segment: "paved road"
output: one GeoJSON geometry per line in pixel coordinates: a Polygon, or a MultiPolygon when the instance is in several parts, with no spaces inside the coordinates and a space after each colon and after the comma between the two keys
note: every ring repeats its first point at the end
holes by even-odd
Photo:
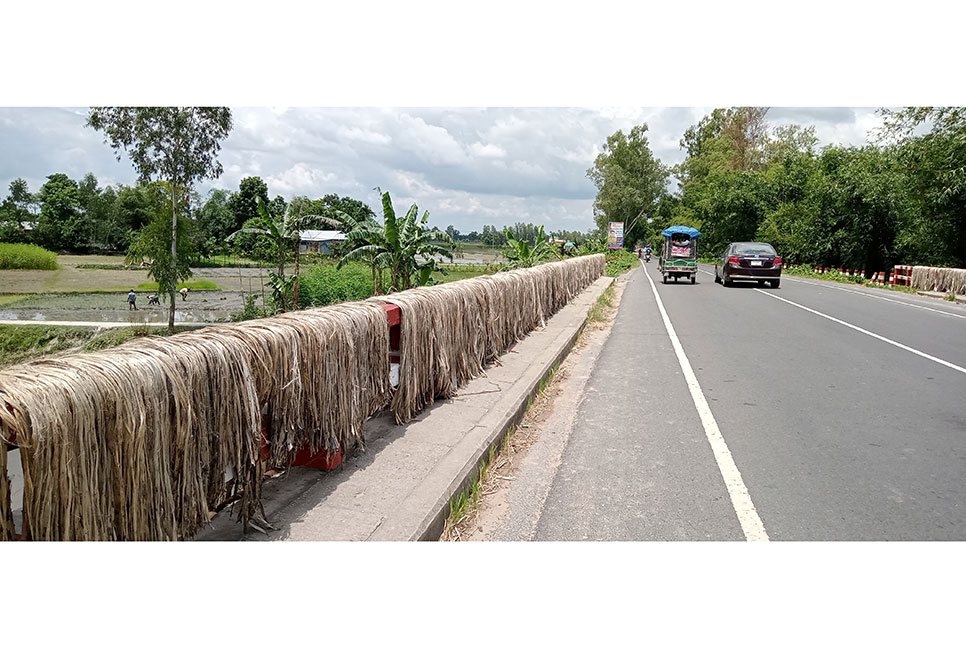
{"type": "Polygon", "coordinates": [[[872,289],[785,277],[780,289],[719,286],[705,265],[697,283],[662,284],[654,262],[645,267],[655,287],[640,270],[632,274],[610,337],[588,381],[570,438],[532,538],[539,540],[744,540],[758,528],[771,540],[966,540],[966,308],[960,305],[872,289]],[[709,408],[701,417],[654,296],[656,289],[697,382],[694,389],[709,408]]]}

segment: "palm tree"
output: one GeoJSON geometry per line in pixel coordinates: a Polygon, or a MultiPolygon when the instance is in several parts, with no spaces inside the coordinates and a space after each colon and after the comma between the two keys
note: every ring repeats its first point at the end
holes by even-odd
{"type": "Polygon", "coordinates": [[[516,239],[508,228],[504,230],[507,240],[507,245],[502,252],[509,262],[509,266],[513,268],[532,267],[550,259],[553,254],[545,235],[542,224],[538,231],[535,244],[531,247],[528,241],[516,239]]]}
{"type": "Polygon", "coordinates": [[[452,260],[451,237],[437,228],[429,229],[426,225],[430,214],[427,210],[419,220],[417,204],[411,206],[405,217],[397,218],[388,192],[381,193],[382,198],[384,222],[382,226],[370,221],[359,224],[347,234],[347,241],[359,245],[346,253],[340,261],[339,266],[354,260],[362,260],[372,267],[375,293],[380,291],[376,275],[384,268],[389,268],[390,274],[391,291],[408,290],[414,283],[421,285],[428,283],[430,275],[437,267],[435,256],[444,256],[452,260]]]}
{"type": "Polygon", "coordinates": [[[230,241],[239,234],[246,233],[269,237],[278,252],[278,273],[269,272],[273,288],[273,295],[283,312],[285,308],[285,295],[290,288],[293,292],[293,308],[297,308],[298,288],[300,231],[310,226],[321,224],[337,227],[343,226],[338,220],[320,215],[301,214],[301,203],[292,203],[287,205],[281,216],[275,216],[269,212],[261,197],[256,198],[257,209],[261,220],[261,227],[247,227],[239,229],[228,236],[226,240],[230,241]],[[289,278],[285,277],[285,259],[287,250],[294,241],[296,272],[289,278]]]}

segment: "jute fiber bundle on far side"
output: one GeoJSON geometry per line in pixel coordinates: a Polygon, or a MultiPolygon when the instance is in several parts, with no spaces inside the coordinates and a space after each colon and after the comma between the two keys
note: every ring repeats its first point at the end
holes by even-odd
{"type": "Polygon", "coordinates": [[[911,282],[912,287],[920,290],[942,292],[947,293],[951,292],[962,295],[966,295],[966,269],[929,267],[925,266],[914,266],[912,271],[911,282]]]}

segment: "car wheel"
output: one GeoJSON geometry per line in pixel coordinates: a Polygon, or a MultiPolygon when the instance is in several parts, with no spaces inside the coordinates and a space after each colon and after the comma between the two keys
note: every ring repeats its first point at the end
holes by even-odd
{"type": "Polygon", "coordinates": [[[731,287],[733,283],[732,279],[731,281],[728,277],[726,273],[725,275],[723,275],[722,285],[725,287],[731,287]]]}
{"type": "Polygon", "coordinates": [[[691,283],[693,286],[696,282],[696,278],[697,277],[693,276],[691,278],[691,283]]]}
{"type": "Polygon", "coordinates": [[[718,269],[716,265],[715,267],[714,282],[717,283],[721,283],[721,280],[718,274],[718,269]]]}
{"type": "Polygon", "coordinates": [[[771,286],[774,290],[780,287],[780,279],[776,279],[771,281],[771,286]]]}
{"type": "Polygon", "coordinates": [[[663,283],[666,284],[668,283],[668,276],[665,274],[662,275],[663,279],[663,283]]]}

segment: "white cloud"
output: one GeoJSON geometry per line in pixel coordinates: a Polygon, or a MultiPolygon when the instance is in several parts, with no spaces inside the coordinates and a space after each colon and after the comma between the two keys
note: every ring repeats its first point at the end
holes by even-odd
{"type": "MultiPolygon", "coordinates": [[[[484,224],[500,226],[530,220],[552,229],[585,230],[593,226],[592,203],[597,190],[585,175],[609,135],[647,121],[651,151],[668,166],[684,160],[679,143],[685,129],[710,112],[711,107],[641,108],[432,108],[403,110],[388,108],[265,108],[233,108],[234,127],[219,155],[225,174],[195,187],[204,194],[211,187],[235,189],[243,177],[257,174],[267,182],[270,196],[321,195],[336,193],[359,199],[382,212],[374,186],[390,191],[400,210],[415,202],[431,213],[430,223],[444,227],[450,223],[462,231],[480,230],[484,224]]],[[[0,108],[0,200],[12,179],[23,176],[36,193],[49,174],[62,172],[77,180],[92,171],[102,183],[135,183],[136,173],[125,155],[119,163],[101,134],[85,127],[86,108],[0,108]]],[[[815,126],[821,144],[864,145],[867,133],[881,121],[872,108],[773,108],[769,114],[770,124],[793,123],[815,126]]]]}
{"type": "Polygon", "coordinates": [[[502,148],[494,144],[489,143],[487,144],[478,141],[471,144],[471,150],[477,157],[490,158],[502,158],[506,157],[506,151],[502,148]]]}

